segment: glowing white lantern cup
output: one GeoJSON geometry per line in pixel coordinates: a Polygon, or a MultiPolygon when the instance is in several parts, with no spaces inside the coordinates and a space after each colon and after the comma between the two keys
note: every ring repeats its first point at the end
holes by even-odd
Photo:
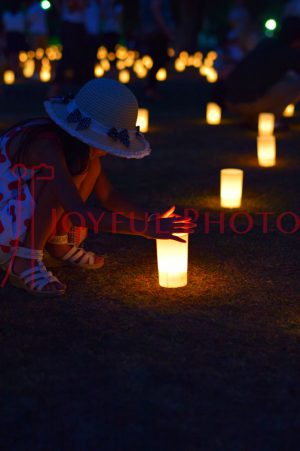
{"type": "Polygon", "coordinates": [[[262,167],[271,167],[276,165],[276,140],[275,136],[259,136],[257,139],[257,152],[259,165],[262,167]]]}
{"type": "Polygon", "coordinates": [[[185,243],[172,240],[156,240],[157,246],[157,257],[159,277],[159,285],[166,288],[177,288],[187,286],[188,254],[188,234],[178,234],[175,236],[178,236],[186,241],[185,243]]]}
{"type": "Polygon", "coordinates": [[[295,105],[293,104],[289,104],[285,109],[283,113],[283,116],[288,118],[289,117],[293,117],[295,112],[295,105]]]}
{"type": "Polygon", "coordinates": [[[6,70],[3,75],[3,79],[5,84],[10,85],[14,84],[15,80],[15,75],[14,71],[10,70],[6,70]]]}
{"type": "Polygon", "coordinates": [[[271,113],[261,113],[259,116],[258,124],[258,128],[259,136],[268,136],[273,135],[275,124],[275,115],[271,113]]]}
{"type": "Polygon", "coordinates": [[[222,113],[221,108],[218,104],[214,103],[209,103],[207,104],[206,117],[207,123],[211,125],[217,125],[221,123],[221,119],[222,113]]]}
{"type": "Polygon", "coordinates": [[[148,132],[149,122],[149,111],[146,109],[140,108],[138,111],[137,123],[136,125],[140,127],[140,131],[143,133],[144,133],[148,132]]]}
{"type": "Polygon", "coordinates": [[[239,169],[234,169],[230,168],[221,170],[221,207],[226,208],[240,208],[242,203],[243,181],[243,171],[239,169]]]}

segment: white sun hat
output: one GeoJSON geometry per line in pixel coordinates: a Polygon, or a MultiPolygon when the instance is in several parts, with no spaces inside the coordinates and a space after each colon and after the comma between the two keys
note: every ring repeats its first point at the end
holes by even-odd
{"type": "Polygon", "coordinates": [[[99,78],[87,82],[74,97],[69,95],[61,98],[53,98],[44,102],[44,106],[51,119],[59,126],[72,136],[93,147],[98,148],[118,157],[139,159],[151,154],[150,145],[136,125],[138,110],[138,101],[132,92],[122,84],[114,80],[106,78],[99,78]]]}

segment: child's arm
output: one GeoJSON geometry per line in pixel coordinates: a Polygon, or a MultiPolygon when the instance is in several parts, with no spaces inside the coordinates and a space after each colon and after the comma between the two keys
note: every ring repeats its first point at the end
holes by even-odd
{"type": "Polygon", "coordinates": [[[101,204],[104,208],[110,211],[115,212],[122,212],[125,217],[129,217],[133,215],[137,219],[144,220],[146,212],[140,207],[132,203],[126,199],[116,190],[114,188],[111,183],[103,172],[102,170],[96,182],[95,189],[95,193],[101,204]]]}
{"type": "Polygon", "coordinates": [[[116,214],[104,210],[100,208],[88,208],[82,200],[70,174],[62,151],[60,147],[52,142],[46,141],[40,141],[38,144],[38,149],[33,160],[28,162],[31,165],[37,165],[46,164],[54,168],[55,179],[47,181],[51,186],[51,190],[58,202],[68,214],[73,225],[78,226],[82,225],[79,214],[84,221],[87,227],[95,231],[137,235],[143,236],[149,238],[175,239],[180,240],[176,237],[173,237],[172,233],[191,233],[194,226],[188,221],[176,218],[170,218],[162,219],[158,225],[155,220],[145,224],[145,219],[141,220],[123,216],[118,218],[116,214]]]}

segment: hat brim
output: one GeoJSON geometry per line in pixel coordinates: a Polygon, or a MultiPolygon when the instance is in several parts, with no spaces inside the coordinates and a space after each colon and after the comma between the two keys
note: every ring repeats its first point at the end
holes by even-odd
{"type": "Polygon", "coordinates": [[[69,114],[66,104],[55,103],[50,100],[44,102],[44,107],[48,115],[56,124],[73,137],[92,147],[100,149],[108,153],[122,158],[133,159],[140,159],[148,156],[151,152],[150,144],[144,137],[143,135],[137,136],[131,140],[129,149],[119,141],[115,141],[106,134],[97,132],[91,129],[81,130],[76,130],[77,124],[71,123],[67,121],[67,117],[69,114]]]}

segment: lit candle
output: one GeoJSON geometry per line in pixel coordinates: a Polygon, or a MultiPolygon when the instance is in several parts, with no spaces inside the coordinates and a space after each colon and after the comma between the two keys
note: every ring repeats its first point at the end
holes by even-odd
{"type": "Polygon", "coordinates": [[[10,85],[14,84],[15,80],[15,75],[14,71],[10,70],[6,70],[3,75],[4,83],[8,85],[10,85]]]}
{"type": "Polygon", "coordinates": [[[140,128],[140,130],[143,134],[144,133],[148,132],[149,116],[149,112],[148,110],[143,108],[142,110],[141,107],[138,111],[137,124],[140,128]]]}
{"type": "Polygon", "coordinates": [[[272,135],[274,131],[275,121],[275,115],[271,113],[260,113],[259,116],[258,126],[259,136],[268,135],[272,135]]]}
{"type": "Polygon", "coordinates": [[[167,78],[167,72],[165,68],[160,68],[156,74],[156,79],[159,81],[165,81],[167,78]]]}
{"type": "Polygon", "coordinates": [[[275,136],[259,136],[257,139],[257,147],[258,161],[260,166],[265,167],[270,167],[275,166],[276,162],[276,140],[275,136]]]}
{"type": "Polygon", "coordinates": [[[209,103],[207,104],[206,117],[207,123],[211,125],[215,125],[220,124],[222,112],[220,106],[215,103],[209,103]]]}
{"type": "Polygon", "coordinates": [[[293,117],[294,115],[295,109],[295,105],[293,104],[289,104],[285,109],[283,113],[283,116],[286,117],[293,117]]]}
{"type": "Polygon", "coordinates": [[[226,208],[239,208],[242,202],[243,182],[243,170],[228,168],[230,169],[225,169],[221,170],[221,207],[226,208]]]}
{"type": "Polygon", "coordinates": [[[178,288],[187,285],[188,255],[188,234],[176,234],[186,241],[185,243],[172,240],[166,240],[160,239],[156,240],[157,246],[157,257],[159,277],[159,285],[166,288],[178,288]]]}

